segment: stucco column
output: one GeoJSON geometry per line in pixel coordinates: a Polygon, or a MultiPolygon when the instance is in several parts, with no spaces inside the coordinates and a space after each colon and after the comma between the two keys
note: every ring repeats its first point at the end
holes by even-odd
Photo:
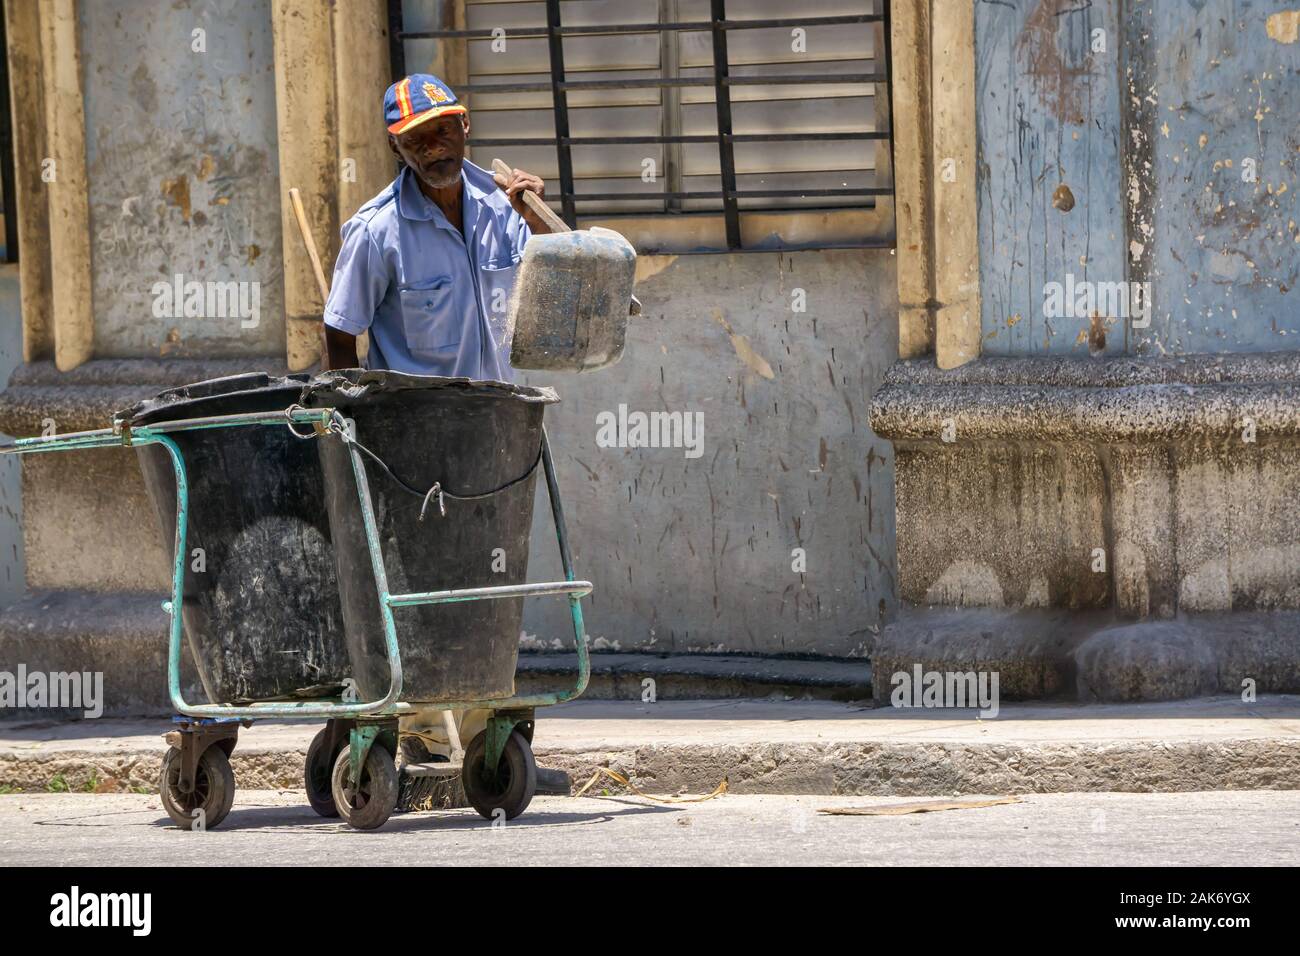
{"type": "Polygon", "coordinates": [[[76,0],[44,0],[39,9],[47,150],[38,161],[48,200],[52,325],[55,364],[62,372],[76,367],[92,357],[94,335],[91,261],[82,80],[78,37],[76,0]]]}
{"type": "MultiPolygon", "coordinates": [[[[334,65],[338,127],[338,164],[339,174],[336,221],[340,226],[393,179],[396,160],[387,145],[387,134],[381,110],[383,92],[391,82],[388,40],[387,8],[384,0],[356,0],[335,6],[333,15],[334,65]]],[[[358,356],[364,358],[369,346],[368,335],[364,334],[357,341],[358,356]]],[[[322,264],[328,271],[334,262],[332,256],[322,264]]]]}
{"type": "Polygon", "coordinates": [[[933,220],[936,312],[935,321],[936,362],[940,368],[954,368],[979,356],[981,329],[976,171],[976,125],[974,4],[966,0],[934,0],[931,40],[932,84],[931,88],[932,160],[934,190],[933,220]]]}
{"type": "Polygon", "coordinates": [[[352,216],[360,206],[377,194],[394,177],[395,159],[387,144],[387,135],[382,113],[382,96],[391,81],[387,35],[387,10],[384,0],[352,0],[334,7],[335,62],[334,66],[338,116],[338,152],[339,178],[336,217],[340,224],[352,216]]]}
{"type": "MultiPolygon", "coordinates": [[[[320,324],[324,308],[287,193],[291,187],[299,188],[317,249],[328,274],[337,252],[339,179],[339,129],[336,117],[335,74],[336,66],[332,24],[333,4],[326,0],[272,0],[272,19],[277,105],[287,363],[291,370],[304,370],[319,360],[321,347],[320,324]]],[[[348,66],[361,70],[359,63],[348,66]]]]}
{"type": "Polygon", "coordinates": [[[895,202],[899,308],[899,356],[905,359],[918,358],[934,352],[934,270],[931,145],[930,138],[930,0],[894,0],[891,6],[891,64],[895,202]]]}
{"type": "Polygon", "coordinates": [[[894,132],[894,173],[898,263],[900,358],[913,359],[933,353],[939,368],[954,368],[979,356],[981,336],[976,168],[974,6],[967,0],[894,0],[891,9],[892,92],[894,132]]]}
{"type": "Polygon", "coordinates": [[[52,357],[54,348],[52,322],[49,210],[46,185],[42,179],[42,160],[47,157],[39,6],[27,3],[10,3],[5,5],[15,166],[14,182],[16,195],[11,207],[16,203],[23,332],[23,359],[28,362],[52,357]]]}

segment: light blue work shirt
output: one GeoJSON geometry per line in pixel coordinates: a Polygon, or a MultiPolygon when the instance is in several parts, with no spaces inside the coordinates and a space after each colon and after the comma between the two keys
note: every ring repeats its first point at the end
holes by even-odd
{"type": "Polygon", "coordinates": [[[506,330],[507,306],[523,249],[532,232],[487,171],[465,161],[462,168],[462,234],[421,191],[414,173],[405,167],[394,182],[345,223],[324,318],[325,324],[353,335],[371,332],[367,367],[415,374],[465,377],[477,380],[513,381],[506,330]]]}

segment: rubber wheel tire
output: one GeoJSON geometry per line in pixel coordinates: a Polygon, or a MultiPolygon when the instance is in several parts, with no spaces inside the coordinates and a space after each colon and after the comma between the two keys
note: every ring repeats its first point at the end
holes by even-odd
{"type": "Polygon", "coordinates": [[[484,779],[483,770],[485,762],[487,733],[483,731],[476,736],[465,751],[462,773],[462,784],[468,800],[475,810],[484,818],[495,819],[496,811],[501,810],[507,820],[514,819],[524,812],[535,794],[537,782],[536,762],[528,741],[518,731],[512,731],[506,743],[494,779],[484,779]]]}
{"type": "Polygon", "coordinates": [[[181,751],[174,747],[169,748],[163,760],[159,784],[159,790],[164,809],[179,828],[188,831],[194,829],[196,821],[193,811],[202,807],[205,830],[215,829],[232,809],[236,787],[228,756],[219,745],[212,745],[203,752],[196,767],[194,791],[187,795],[179,790],[181,767],[181,751]]]}
{"type": "Polygon", "coordinates": [[[344,746],[335,760],[332,777],[332,790],[333,800],[341,818],[355,829],[368,830],[380,828],[393,813],[398,799],[398,775],[394,759],[383,746],[376,744],[371,747],[364,764],[357,794],[349,794],[346,787],[349,770],[350,745],[344,746]]]}
{"type": "Polygon", "coordinates": [[[312,740],[307,753],[304,771],[304,781],[307,798],[312,809],[321,817],[332,818],[339,816],[339,811],[333,796],[332,775],[336,755],[326,749],[329,735],[327,729],[322,729],[312,740]]]}

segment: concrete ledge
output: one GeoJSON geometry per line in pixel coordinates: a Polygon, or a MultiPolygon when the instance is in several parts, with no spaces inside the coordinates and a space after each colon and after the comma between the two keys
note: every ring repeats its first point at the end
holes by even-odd
{"type": "Polygon", "coordinates": [[[1062,358],[982,359],[946,373],[923,360],[901,362],[892,367],[871,405],[871,427],[878,435],[893,440],[941,440],[947,424],[956,443],[977,440],[1097,442],[1163,442],[1193,438],[1240,438],[1246,417],[1254,421],[1259,439],[1300,436],[1300,358],[1291,353],[1234,356],[1194,356],[1176,360],[1093,360],[1062,358]]]}
{"type": "Polygon", "coordinates": [[[1300,610],[1300,513],[1293,505],[1300,492],[1300,352],[1151,359],[990,358],[944,373],[925,362],[897,362],[872,402],[872,428],[894,442],[899,597],[905,602],[927,607],[1054,608],[1114,612],[1128,621],[1230,611],[1300,610]]]}
{"type": "Polygon", "coordinates": [[[1049,385],[1059,387],[1119,388],[1137,385],[1179,384],[1236,384],[1300,383],[1300,351],[1196,354],[1182,356],[1090,358],[1063,356],[985,357],[955,369],[941,370],[932,361],[914,360],[895,363],[886,376],[886,385],[1049,385]]]}
{"type": "Polygon", "coordinates": [[[1123,621],[1106,612],[1072,612],[1060,609],[905,608],[897,621],[884,628],[873,649],[874,699],[878,705],[889,704],[894,672],[909,672],[919,663],[924,671],[998,672],[1002,700],[1058,698],[1082,703],[1164,701],[1214,694],[1240,694],[1249,686],[1256,693],[1300,693],[1300,660],[1295,637],[1300,631],[1300,612],[1288,611],[1188,615],[1175,620],[1123,621]]]}
{"type": "Polygon", "coordinates": [[[282,374],[286,364],[283,355],[232,359],[95,359],[66,372],[59,372],[53,362],[34,362],[17,367],[6,389],[0,393],[0,432],[20,437],[39,435],[45,418],[53,419],[59,433],[109,427],[113,413],[167,388],[213,378],[254,371],[282,374]]]}
{"type": "Polygon", "coordinates": [[[1063,609],[903,608],[897,620],[883,629],[871,651],[874,674],[873,691],[876,705],[888,705],[894,686],[890,678],[897,672],[911,674],[918,663],[924,671],[982,671],[999,673],[999,696],[1006,700],[1072,699],[1075,695],[1075,648],[1113,620],[1106,612],[1079,613],[1063,609]]]}
{"type": "MultiPolygon", "coordinates": [[[[912,796],[988,793],[1121,792],[1183,792],[1209,790],[1300,789],[1300,697],[1276,696],[1245,705],[1236,697],[1163,704],[1094,706],[1006,705],[996,720],[978,720],[971,711],[869,710],[834,703],[750,701],[640,704],[580,701],[541,712],[534,747],[542,765],[568,770],[581,783],[601,766],[625,771],[645,792],[709,792],[725,777],[732,792],[912,796]]],[[[154,789],[164,747],[165,721],[85,721],[32,725],[0,724],[0,788],[36,792],[54,788],[154,789]]],[[[264,724],[243,730],[233,761],[238,785],[245,789],[300,789],[305,750],[318,724],[264,724]]]]}
{"type": "MultiPolygon", "coordinates": [[[[774,695],[790,698],[847,701],[863,701],[871,699],[871,664],[864,659],[846,660],[819,660],[686,654],[670,655],[592,653],[591,658],[591,679],[583,697],[590,700],[642,700],[645,679],[652,679],[657,700],[733,699],[774,695]]],[[[521,693],[559,688],[577,675],[577,654],[520,654],[516,682],[521,693]]]]}

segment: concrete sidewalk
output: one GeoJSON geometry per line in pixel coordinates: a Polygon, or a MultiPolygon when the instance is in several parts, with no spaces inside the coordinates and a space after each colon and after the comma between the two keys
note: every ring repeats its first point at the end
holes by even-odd
{"type": "MultiPolygon", "coordinates": [[[[534,745],[540,764],[567,769],[581,782],[602,765],[625,773],[647,793],[709,792],[725,777],[736,793],[910,796],[978,793],[1171,792],[1300,788],[1300,697],[1279,695],[1248,704],[1235,697],[1136,705],[1004,705],[996,720],[979,720],[974,711],[873,709],[824,701],[673,701],[659,702],[579,701],[540,712],[534,745]]],[[[0,791],[155,789],[167,720],[24,722],[0,721],[0,791]]],[[[306,746],[321,723],[265,722],[243,730],[232,762],[240,789],[299,789],[306,746]]]]}

